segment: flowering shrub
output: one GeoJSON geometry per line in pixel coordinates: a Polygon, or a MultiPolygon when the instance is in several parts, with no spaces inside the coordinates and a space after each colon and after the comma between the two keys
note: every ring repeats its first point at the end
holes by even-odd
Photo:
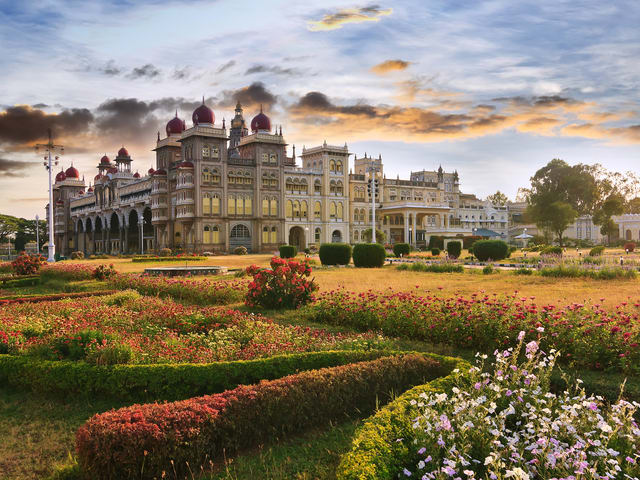
{"type": "Polygon", "coordinates": [[[246,272],[253,277],[253,281],[249,283],[248,290],[245,301],[247,305],[253,307],[258,306],[266,308],[296,308],[313,300],[312,294],[318,288],[315,282],[306,278],[310,276],[312,270],[308,263],[274,257],[270,261],[270,269],[264,269],[254,265],[247,268],[246,272]]]}
{"type": "Polygon", "coordinates": [[[468,479],[559,479],[580,478],[591,479],[638,478],[640,474],[640,428],[633,418],[640,404],[620,400],[608,407],[600,397],[589,396],[578,386],[558,394],[549,392],[549,381],[557,356],[554,349],[545,355],[535,340],[525,344],[525,361],[519,362],[525,331],[519,333],[519,345],[501,352],[496,350],[493,374],[484,370],[485,355],[480,356],[479,365],[469,370],[469,380],[454,387],[451,393],[422,394],[420,400],[412,402],[419,412],[413,425],[418,432],[412,448],[419,457],[418,463],[403,469],[404,476],[425,479],[446,479],[457,477],[468,479]]]}
{"type": "Polygon", "coordinates": [[[337,290],[323,293],[306,311],[312,321],[355,328],[362,331],[380,330],[386,335],[486,351],[515,345],[520,329],[534,334],[538,327],[546,328],[547,336],[542,340],[544,349],[554,348],[563,352],[563,360],[575,366],[601,370],[607,369],[635,373],[640,372],[640,302],[622,304],[610,310],[603,309],[599,303],[589,306],[576,303],[564,307],[553,305],[537,305],[530,301],[535,298],[520,298],[515,294],[505,297],[482,295],[443,297],[436,295],[421,296],[409,293],[376,293],[371,291],[358,294],[337,290]]]}
{"type": "Polygon", "coordinates": [[[118,289],[133,289],[144,295],[166,297],[185,302],[202,305],[216,305],[229,304],[242,301],[246,284],[246,281],[229,281],[225,280],[215,281],[203,279],[155,277],[142,274],[118,274],[109,279],[111,285],[118,289]]]}
{"type": "Polygon", "coordinates": [[[117,274],[113,264],[110,264],[108,268],[105,264],[101,264],[94,269],[92,273],[92,277],[98,280],[102,281],[107,280],[113,277],[117,274]]]}
{"type": "Polygon", "coordinates": [[[0,262],[0,274],[8,273],[12,273],[13,271],[13,267],[12,262],[0,262]]]}
{"type": "Polygon", "coordinates": [[[304,372],[279,379],[248,386],[243,386],[221,393],[172,403],[136,405],[94,416],[77,432],[76,441],[79,464],[86,478],[160,478],[165,471],[173,471],[180,475],[211,461],[217,461],[223,453],[252,447],[273,439],[342,419],[347,415],[374,411],[379,400],[387,400],[392,392],[397,392],[437,375],[439,364],[428,357],[414,354],[393,356],[349,365],[304,372]]]}
{"type": "Polygon", "coordinates": [[[55,279],[66,281],[79,281],[91,279],[94,269],[90,265],[79,263],[57,263],[43,266],[40,271],[40,276],[43,281],[55,279]]]}
{"type": "Polygon", "coordinates": [[[131,261],[134,263],[151,262],[183,262],[198,261],[202,261],[206,260],[206,257],[193,254],[182,254],[174,256],[147,256],[133,257],[131,261]]]}
{"type": "Polygon", "coordinates": [[[8,305],[0,309],[0,330],[16,337],[9,349],[12,354],[52,360],[63,359],[82,360],[98,364],[110,363],[107,358],[125,359],[125,363],[141,364],[162,363],[203,363],[264,358],[278,354],[341,349],[372,349],[387,348],[387,342],[376,334],[334,334],[322,330],[299,326],[285,326],[274,323],[263,317],[221,307],[200,307],[183,305],[169,300],[141,296],[131,290],[107,296],[92,297],[63,301],[8,305]]]}
{"type": "Polygon", "coordinates": [[[111,290],[104,290],[102,291],[76,292],[61,293],[45,295],[36,295],[18,296],[0,299],[0,306],[18,303],[37,303],[46,301],[50,301],[73,298],[80,298],[94,296],[99,296],[112,294],[115,292],[111,290]]]}
{"type": "Polygon", "coordinates": [[[12,267],[14,272],[18,275],[24,275],[35,274],[39,270],[41,266],[46,264],[46,259],[41,255],[29,255],[22,251],[19,256],[11,262],[12,267]]]}

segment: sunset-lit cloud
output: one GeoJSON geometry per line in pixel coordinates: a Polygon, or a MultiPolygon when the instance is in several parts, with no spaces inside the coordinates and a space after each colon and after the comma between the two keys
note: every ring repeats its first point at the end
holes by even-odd
{"type": "Polygon", "coordinates": [[[393,8],[382,9],[377,5],[372,5],[366,7],[342,9],[334,13],[324,15],[322,19],[318,21],[308,21],[308,30],[313,31],[334,30],[342,28],[345,24],[367,22],[378,22],[384,16],[391,15],[393,8]]]}
{"type": "Polygon", "coordinates": [[[398,59],[392,60],[387,60],[376,65],[371,68],[371,72],[379,75],[383,75],[395,71],[401,71],[407,69],[410,64],[410,62],[398,59]]]}

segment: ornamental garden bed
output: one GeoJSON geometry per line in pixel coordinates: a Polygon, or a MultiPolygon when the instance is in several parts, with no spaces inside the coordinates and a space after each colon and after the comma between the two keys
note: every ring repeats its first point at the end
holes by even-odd
{"type": "Polygon", "coordinates": [[[134,257],[130,260],[135,263],[146,262],[185,262],[202,261],[206,261],[208,257],[200,256],[192,256],[186,255],[184,256],[162,256],[153,257],[155,256],[143,257],[134,257]]]}

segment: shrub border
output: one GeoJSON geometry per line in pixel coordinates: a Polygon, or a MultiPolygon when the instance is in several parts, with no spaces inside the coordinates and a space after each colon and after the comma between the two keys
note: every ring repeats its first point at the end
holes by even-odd
{"type": "Polygon", "coordinates": [[[59,293],[47,295],[19,296],[21,297],[0,299],[0,306],[18,303],[35,303],[47,301],[54,301],[66,299],[109,295],[119,292],[116,290],[99,290],[101,291],[79,292],[59,293]]]}
{"type": "Polygon", "coordinates": [[[342,456],[337,471],[337,480],[389,480],[398,478],[398,472],[412,460],[415,455],[408,449],[413,445],[414,431],[412,425],[415,409],[411,404],[411,400],[417,400],[422,393],[432,394],[448,391],[454,386],[456,380],[471,368],[471,364],[463,359],[432,354],[431,357],[440,362],[441,366],[450,371],[447,376],[437,378],[423,385],[417,386],[407,391],[381,409],[374,415],[370,417],[357,429],[352,442],[351,450],[342,456]]]}
{"type": "Polygon", "coordinates": [[[279,355],[261,359],[218,362],[203,364],[167,364],[98,366],[79,361],[56,361],[40,360],[24,356],[0,354],[0,383],[53,395],[104,396],[126,400],[142,401],[147,400],[178,400],[202,395],[222,392],[244,384],[252,384],[264,380],[271,380],[303,371],[342,365],[360,361],[372,360],[395,353],[388,350],[335,350],[279,355]]]}

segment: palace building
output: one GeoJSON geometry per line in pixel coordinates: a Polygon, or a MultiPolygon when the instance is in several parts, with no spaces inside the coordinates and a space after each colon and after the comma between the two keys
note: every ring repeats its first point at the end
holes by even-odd
{"type": "Polygon", "coordinates": [[[191,128],[177,115],[166,124],[165,136],[158,135],[154,150],[156,155],[155,166],[142,175],[132,168],[133,158],[123,145],[112,160],[106,154],[99,160],[93,182],[88,188],[76,168],[72,166],[56,175],[54,187],[55,242],[58,254],[67,255],[74,251],[93,253],[145,253],[163,248],[180,249],[190,252],[230,252],[242,245],[252,252],[272,252],[285,242],[302,248],[327,242],[363,242],[371,232],[372,202],[368,181],[377,180],[375,211],[377,229],[384,231],[388,243],[405,242],[424,248],[432,235],[452,237],[470,235],[506,238],[509,226],[508,206],[495,206],[472,195],[461,193],[458,173],[442,170],[412,172],[408,180],[386,178],[381,157],[374,158],[365,154],[359,158],[348,151],[348,147],[323,144],[312,148],[303,148],[298,160],[294,145],[290,157],[281,127],[272,127],[270,119],[262,110],[253,117],[248,129],[244,119],[242,106],[238,103],[229,127],[215,123],[215,114],[203,100],[193,113],[191,128]]]}

